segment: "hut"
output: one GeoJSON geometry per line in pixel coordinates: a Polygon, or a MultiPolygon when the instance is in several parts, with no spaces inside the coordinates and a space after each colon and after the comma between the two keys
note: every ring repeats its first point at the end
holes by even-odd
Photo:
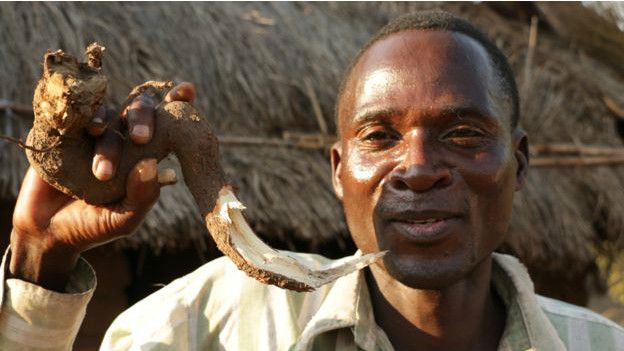
{"type": "MultiPolygon", "coordinates": [[[[366,39],[387,21],[407,11],[429,8],[442,8],[461,15],[483,28],[507,53],[518,79],[523,103],[521,123],[531,138],[533,164],[526,187],[516,198],[512,227],[502,250],[516,254],[535,276],[537,291],[584,305],[590,291],[605,287],[607,269],[615,263],[624,245],[624,167],[617,121],[624,118],[624,82],[622,34],[613,18],[578,4],[396,3],[183,3],[40,3],[5,3],[0,5],[0,78],[9,84],[0,85],[0,134],[24,139],[30,124],[28,105],[40,73],[41,56],[47,48],[79,53],[94,40],[107,46],[104,66],[110,80],[108,105],[117,107],[131,87],[149,79],[191,80],[198,89],[197,107],[209,117],[221,141],[223,165],[248,209],[245,214],[258,234],[275,247],[340,256],[353,251],[340,206],[332,193],[327,148],[335,134],[333,104],[342,71],[366,39]],[[594,19],[583,22],[587,29],[579,31],[581,17],[594,19]]],[[[164,282],[218,255],[182,181],[164,189],[158,203],[134,235],[88,254],[101,268],[100,285],[111,299],[119,285],[129,285],[126,304],[155,288],[144,286],[164,282]]],[[[0,140],[0,225],[7,242],[11,211],[27,163],[20,150],[0,140]]],[[[86,325],[96,313],[90,308],[86,325]]],[[[175,168],[175,158],[163,162],[175,168]]],[[[112,315],[119,310],[102,308],[112,315]]]]}

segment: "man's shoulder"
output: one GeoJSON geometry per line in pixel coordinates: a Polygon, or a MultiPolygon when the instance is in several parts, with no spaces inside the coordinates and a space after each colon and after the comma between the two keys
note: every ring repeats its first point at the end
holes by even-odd
{"type": "Polygon", "coordinates": [[[585,342],[594,347],[590,349],[615,350],[624,349],[624,328],[616,323],[601,315],[586,308],[543,296],[537,295],[537,299],[539,304],[563,340],[577,344],[585,342]],[[604,347],[600,348],[595,348],[596,343],[604,343],[604,347]]]}
{"type": "Polygon", "coordinates": [[[582,320],[587,322],[601,324],[615,329],[621,332],[624,332],[624,328],[607,318],[597,313],[586,308],[558,300],[539,295],[537,295],[538,302],[546,314],[568,319],[577,320],[582,320]]]}
{"type": "MultiPolygon", "coordinates": [[[[315,310],[326,295],[329,287],[324,286],[311,293],[303,294],[264,284],[248,276],[237,268],[227,257],[221,257],[205,264],[194,271],[172,282],[134,305],[117,317],[109,329],[103,344],[112,349],[126,349],[127,345],[139,344],[156,340],[165,340],[180,349],[186,349],[185,336],[192,330],[199,329],[195,336],[204,342],[223,341],[236,342],[236,336],[243,327],[248,335],[258,323],[263,323],[263,319],[282,318],[309,319],[306,313],[315,310]],[[280,315],[273,312],[276,307],[280,315]],[[216,335],[223,333],[222,339],[216,335]]],[[[283,252],[288,255],[295,256],[311,265],[322,265],[330,260],[319,255],[283,252]]]]}

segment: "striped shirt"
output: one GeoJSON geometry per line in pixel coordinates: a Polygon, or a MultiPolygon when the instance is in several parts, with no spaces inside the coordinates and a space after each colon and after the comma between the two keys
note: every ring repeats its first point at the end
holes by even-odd
{"type": "MultiPolygon", "coordinates": [[[[352,350],[394,350],[385,333],[375,322],[365,279],[361,271],[350,274],[311,293],[297,293],[262,284],[244,275],[226,258],[220,258],[177,280],[128,309],[115,320],[107,332],[100,350],[352,350]]],[[[586,309],[533,294],[533,285],[524,266],[511,256],[493,253],[492,284],[506,306],[507,320],[498,350],[624,350],[624,329],[607,319],[586,309]]],[[[53,292],[17,279],[8,279],[0,291],[2,306],[0,313],[0,350],[70,350],[95,286],[95,273],[85,261],[81,261],[73,272],[66,294],[53,292]]],[[[327,263],[328,259],[315,255],[297,254],[312,264],[319,265],[327,263]]],[[[6,254],[0,276],[4,281],[6,254]]]]}

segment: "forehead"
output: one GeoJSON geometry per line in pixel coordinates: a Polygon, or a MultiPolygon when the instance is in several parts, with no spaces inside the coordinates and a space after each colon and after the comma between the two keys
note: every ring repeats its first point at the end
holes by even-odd
{"type": "Polygon", "coordinates": [[[486,51],[477,41],[461,33],[439,30],[409,30],[393,34],[373,44],[359,59],[348,78],[340,105],[339,115],[341,119],[341,125],[367,109],[379,109],[433,111],[442,109],[470,107],[483,110],[486,114],[503,117],[492,103],[491,94],[493,78],[493,71],[486,51]]]}

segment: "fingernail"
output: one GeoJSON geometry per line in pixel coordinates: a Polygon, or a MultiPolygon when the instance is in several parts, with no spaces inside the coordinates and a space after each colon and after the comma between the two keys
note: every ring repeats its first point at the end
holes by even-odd
{"type": "Polygon", "coordinates": [[[149,128],[145,125],[135,125],[132,130],[132,135],[141,139],[145,139],[149,138],[149,128]]]}
{"type": "Polygon", "coordinates": [[[177,176],[175,170],[170,168],[166,168],[159,172],[158,173],[158,183],[162,185],[168,185],[175,184],[177,181],[177,176]]]}
{"type": "Polygon", "coordinates": [[[157,163],[155,159],[151,159],[143,161],[142,160],[142,164],[139,170],[139,177],[142,182],[148,182],[152,180],[156,177],[157,173],[157,163]]]}
{"type": "Polygon", "coordinates": [[[105,180],[110,179],[113,173],[113,168],[112,163],[108,160],[104,159],[100,159],[97,161],[95,174],[98,179],[105,180]]]}
{"type": "Polygon", "coordinates": [[[103,134],[105,132],[106,128],[103,126],[95,126],[93,125],[88,127],[88,131],[90,135],[95,136],[99,136],[103,134]]]}
{"type": "Polygon", "coordinates": [[[92,119],[92,125],[103,125],[107,122],[105,122],[106,114],[106,110],[104,106],[100,106],[92,119]]]}

